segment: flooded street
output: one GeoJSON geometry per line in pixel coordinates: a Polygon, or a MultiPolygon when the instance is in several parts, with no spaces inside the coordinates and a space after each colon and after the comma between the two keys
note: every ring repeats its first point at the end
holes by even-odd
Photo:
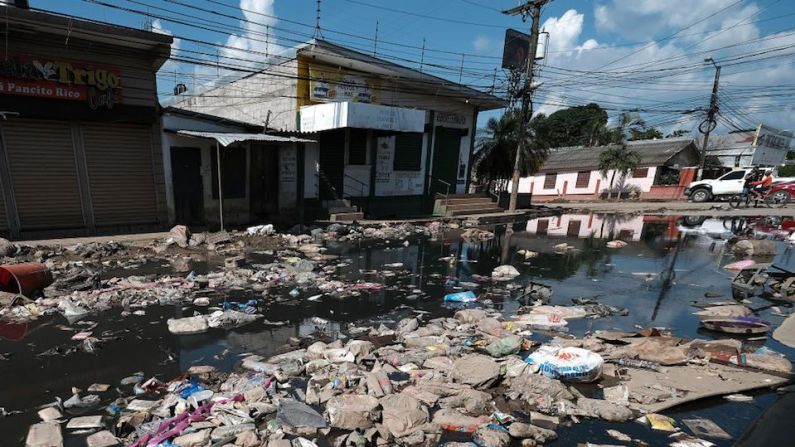
{"type": "MultiPolygon", "coordinates": [[[[200,335],[174,335],[167,330],[166,319],[191,316],[198,307],[182,304],[145,307],[142,315],[123,315],[121,307],[94,313],[71,325],[62,315],[48,316],[29,323],[0,323],[0,365],[0,408],[23,413],[0,418],[0,445],[23,445],[29,426],[39,421],[36,413],[40,406],[71,395],[73,386],[85,391],[93,383],[115,384],[101,394],[102,407],[88,414],[98,414],[119,396],[115,383],[138,372],[168,382],[196,365],[209,365],[226,372],[238,370],[245,353],[267,357],[279,353],[291,337],[304,337],[321,330],[332,339],[349,324],[392,327],[402,318],[420,310],[430,317],[451,317],[457,309],[444,305],[443,295],[478,285],[479,306],[496,308],[508,318],[527,302],[521,293],[532,280],[552,287],[551,304],[567,306],[588,301],[626,309],[629,314],[571,320],[566,330],[578,338],[598,330],[629,331],[653,327],[669,329],[676,337],[710,339],[729,336],[701,328],[693,304],[708,300],[732,300],[731,273],[721,267],[735,259],[726,249],[727,238],[752,226],[759,235],[769,230],[771,236],[783,226],[782,219],[687,218],[670,216],[603,216],[582,214],[539,219],[494,229],[494,240],[468,242],[460,237],[461,230],[451,230],[436,240],[422,236],[404,241],[325,242],[334,276],[351,283],[359,280],[386,285],[383,289],[341,299],[309,289],[292,298],[289,287],[268,289],[265,293],[244,288],[208,294],[214,304],[258,300],[265,320],[232,330],[213,329],[200,335]],[[91,354],[78,349],[72,335],[94,321],[93,334],[106,340],[91,354]],[[509,283],[483,282],[496,266],[505,264],[515,266],[521,275],[509,283]],[[620,239],[629,243],[620,249],[605,248],[605,241],[620,239]],[[557,245],[566,243],[571,248],[562,252],[557,245]],[[536,257],[524,257],[525,250],[537,253],[536,257]]],[[[773,391],[757,391],[750,402],[731,402],[719,397],[703,399],[663,413],[677,420],[699,417],[716,421],[734,440],[709,439],[717,445],[732,445],[747,433],[755,421],[782,397],[773,391]]],[[[617,424],[582,417],[579,424],[557,428],[558,439],[547,444],[566,446],[582,442],[616,444],[604,431],[612,428],[653,445],[668,445],[668,435],[632,421],[617,424]]],[[[106,268],[100,276],[176,274],[174,265],[153,260],[135,269],[106,268]]],[[[790,308],[753,296],[746,305],[777,328],[790,308]]],[[[777,255],[764,261],[795,271],[794,251],[785,241],[777,241],[777,255]]],[[[178,269],[202,274],[223,268],[222,259],[197,259],[178,269]]],[[[776,351],[795,362],[795,351],[769,336],[749,343],[776,351]]],[[[66,446],[85,446],[85,435],[65,435],[66,446]]],[[[271,262],[272,255],[249,253],[248,259],[251,264],[271,262]]],[[[543,342],[552,338],[546,331],[536,331],[530,339],[543,342]]],[[[467,435],[446,433],[441,440],[469,440],[467,435]]]]}

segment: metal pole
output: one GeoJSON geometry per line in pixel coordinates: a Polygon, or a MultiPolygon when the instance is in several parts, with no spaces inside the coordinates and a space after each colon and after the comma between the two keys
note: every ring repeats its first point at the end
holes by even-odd
{"type": "Polygon", "coordinates": [[[219,209],[219,213],[220,225],[221,231],[224,231],[224,224],[223,201],[222,174],[221,164],[222,162],[220,148],[220,143],[216,142],[217,171],[218,181],[218,189],[219,209]]]}
{"type": "Polygon", "coordinates": [[[700,161],[698,175],[698,180],[701,180],[703,176],[703,172],[706,166],[706,159],[707,147],[711,130],[713,130],[715,124],[715,115],[718,110],[718,92],[721,68],[712,61],[716,69],[707,120],[701,123],[699,129],[704,135],[700,155],[700,161]]]}
{"type": "Polygon", "coordinates": [[[540,23],[541,8],[549,0],[537,0],[527,3],[528,7],[532,2],[532,18],[529,51],[527,57],[527,75],[524,88],[522,92],[522,99],[521,120],[519,140],[515,156],[512,180],[512,188],[509,203],[509,212],[514,212],[516,208],[520,177],[520,158],[523,151],[527,132],[526,128],[531,113],[530,104],[530,96],[532,92],[533,69],[538,43],[538,34],[540,23]]]}

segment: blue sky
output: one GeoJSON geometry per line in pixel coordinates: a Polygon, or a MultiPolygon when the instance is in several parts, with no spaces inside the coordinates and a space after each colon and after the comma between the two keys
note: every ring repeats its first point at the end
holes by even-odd
{"type": "MultiPolygon", "coordinates": [[[[542,23],[549,36],[548,54],[539,72],[540,87],[535,102],[536,111],[550,113],[562,107],[595,101],[607,107],[612,118],[622,111],[637,110],[650,123],[669,130],[675,128],[694,130],[704,114],[698,108],[707,107],[714,69],[702,59],[712,56],[722,66],[720,130],[752,127],[762,121],[783,128],[795,129],[795,115],[790,104],[795,96],[795,49],[795,2],[788,0],[555,0],[543,9],[542,23]]],[[[401,0],[322,0],[321,24],[326,39],[372,52],[377,21],[379,32],[378,54],[403,65],[418,66],[422,58],[427,71],[474,86],[504,88],[504,75],[500,70],[495,83],[493,71],[499,64],[504,28],[526,29],[529,25],[518,18],[503,16],[497,11],[517,5],[518,0],[401,0]],[[463,75],[460,71],[461,53],[465,53],[463,75]],[[413,16],[388,9],[412,12],[413,16]],[[423,37],[427,50],[422,56],[423,37]]],[[[104,3],[149,13],[156,29],[170,34],[226,45],[226,50],[178,40],[179,54],[213,60],[212,53],[257,63],[250,50],[263,51],[265,30],[272,34],[268,38],[269,52],[292,46],[313,33],[316,0],[98,0],[104,3]],[[220,31],[214,32],[168,21],[167,15],[220,31]],[[228,47],[242,48],[238,53],[228,47]]],[[[148,21],[144,16],[82,0],[30,0],[30,6],[140,28],[148,21]]],[[[166,97],[176,78],[192,86],[210,81],[216,70],[182,64],[167,64],[161,71],[159,91],[166,97]]],[[[481,123],[494,113],[482,115],[481,123]]]]}

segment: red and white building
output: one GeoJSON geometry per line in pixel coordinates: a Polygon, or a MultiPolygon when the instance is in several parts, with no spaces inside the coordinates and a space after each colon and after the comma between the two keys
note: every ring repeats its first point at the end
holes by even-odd
{"type": "MultiPolygon", "coordinates": [[[[621,185],[634,189],[639,192],[641,199],[678,199],[683,197],[684,188],[694,179],[699,159],[698,149],[692,139],[684,138],[635,141],[627,143],[629,149],[638,153],[641,158],[640,164],[623,179],[619,173],[615,177],[613,187],[617,188],[621,185]]],[[[548,159],[536,175],[520,179],[519,193],[531,193],[533,201],[570,200],[593,200],[605,197],[610,186],[610,182],[613,172],[609,171],[606,176],[602,176],[598,169],[600,155],[611,146],[587,147],[580,146],[554,149],[550,152],[548,159]]]]}

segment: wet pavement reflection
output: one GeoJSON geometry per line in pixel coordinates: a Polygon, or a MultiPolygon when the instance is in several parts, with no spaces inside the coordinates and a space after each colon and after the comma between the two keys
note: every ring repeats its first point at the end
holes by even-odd
{"type": "MultiPolygon", "coordinates": [[[[733,259],[724,247],[733,235],[750,231],[769,238],[786,236],[795,226],[795,220],[784,218],[696,218],[644,215],[580,215],[558,216],[494,228],[496,238],[482,242],[468,242],[460,238],[461,231],[450,231],[438,240],[416,239],[409,245],[382,242],[362,244],[327,243],[328,254],[337,256],[337,273],[344,278],[383,281],[387,287],[378,292],[341,299],[325,296],[311,301],[309,292],[292,299],[286,290],[271,290],[264,299],[259,291],[237,290],[230,299],[262,299],[266,321],[230,331],[214,330],[201,335],[177,336],[166,331],[166,319],[193,315],[193,306],[157,306],[146,308],[143,315],[121,316],[120,308],[85,318],[98,324],[92,331],[110,339],[93,354],[69,351],[73,331],[61,328],[69,323],[61,316],[41,319],[28,325],[0,324],[0,404],[6,411],[21,410],[23,414],[0,418],[0,445],[22,445],[28,426],[38,421],[36,407],[70,395],[71,387],[86,388],[93,383],[115,383],[138,371],[165,381],[177,376],[193,365],[208,364],[226,372],[235,369],[244,353],[272,355],[290,338],[322,330],[334,334],[346,322],[393,323],[413,309],[434,315],[453,315],[454,309],[443,306],[443,294],[464,289],[502,264],[513,264],[521,273],[511,290],[491,284],[479,293],[508,316],[525,304],[519,294],[531,280],[553,286],[552,304],[571,305],[574,299],[588,299],[629,310],[628,316],[572,320],[567,329],[576,336],[599,329],[632,330],[642,327],[665,327],[680,337],[719,338],[723,335],[700,329],[693,304],[704,300],[705,292],[731,299],[730,273],[721,267],[733,259]],[[629,243],[622,249],[605,248],[605,241],[617,238],[629,243]],[[521,249],[539,253],[536,257],[524,258],[521,249]],[[562,243],[571,247],[563,252],[554,248],[562,243]],[[376,277],[373,272],[393,272],[376,277]]],[[[686,405],[665,414],[678,416],[695,415],[715,420],[737,440],[752,426],[753,421],[780,398],[773,392],[758,392],[751,403],[734,403],[717,398],[686,405]]],[[[599,421],[587,421],[558,431],[559,439],[549,445],[573,445],[578,442],[615,443],[604,431],[614,426],[632,437],[667,444],[664,434],[650,434],[650,428],[635,423],[611,424],[599,421]]],[[[217,269],[219,260],[196,257],[181,265],[142,262],[136,269],[105,270],[102,277],[196,271],[201,273],[217,269]]],[[[764,261],[795,271],[794,251],[786,241],[778,241],[778,254],[764,261]]],[[[748,305],[777,327],[784,319],[772,311],[770,303],[755,296],[748,305]]],[[[759,343],[795,361],[795,351],[770,338],[759,343]]],[[[251,262],[269,262],[267,254],[251,254],[251,262]]],[[[118,396],[113,387],[102,395],[104,403],[118,396]]],[[[82,445],[82,439],[67,437],[67,445],[82,445]]],[[[732,445],[732,441],[712,441],[719,445],[732,445]]]]}

